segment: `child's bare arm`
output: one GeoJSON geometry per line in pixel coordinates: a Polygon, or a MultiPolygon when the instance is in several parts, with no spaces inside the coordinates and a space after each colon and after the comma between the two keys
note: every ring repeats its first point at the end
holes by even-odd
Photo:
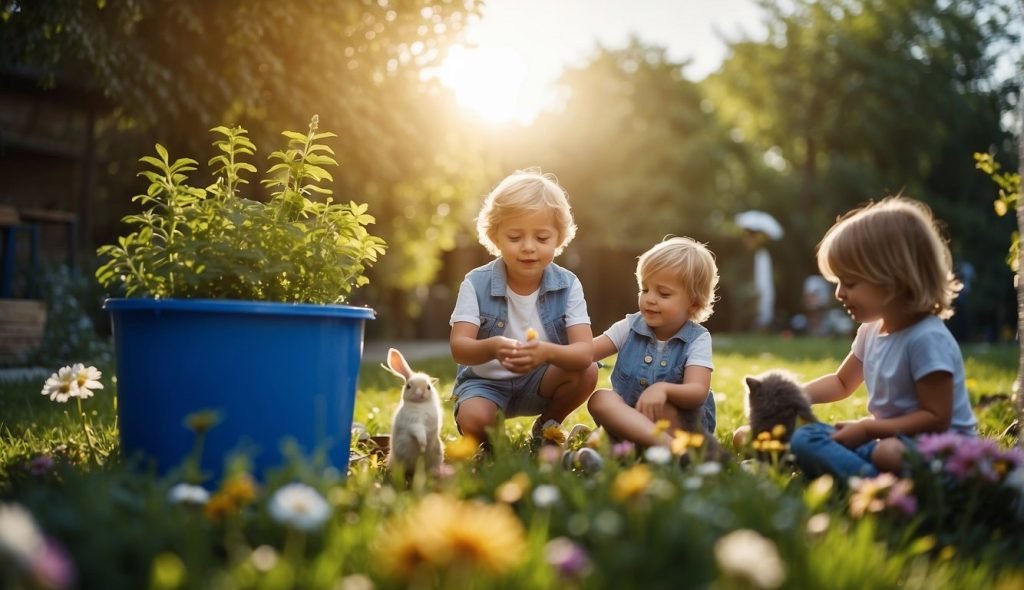
{"type": "Polygon", "coordinates": [[[915,388],[919,405],[918,409],[902,416],[884,419],[868,419],[842,424],[840,430],[833,438],[851,448],[873,439],[881,439],[901,435],[942,432],[948,429],[951,423],[953,407],[953,377],[950,373],[938,371],[926,375],[915,383],[915,388]]]}
{"type": "Polygon", "coordinates": [[[617,352],[615,345],[609,337],[603,334],[602,335],[594,338],[593,341],[593,360],[598,361],[608,357],[617,352]]]}
{"type": "Polygon", "coordinates": [[[504,360],[515,351],[516,340],[498,336],[482,340],[476,338],[480,327],[468,322],[454,322],[450,337],[450,344],[453,360],[457,363],[463,365],[479,365],[494,359],[504,360]]]}
{"type": "Polygon", "coordinates": [[[563,345],[558,343],[538,340],[532,340],[522,344],[518,344],[502,364],[511,371],[522,374],[528,373],[541,364],[548,363],[569,371],[579,371],[587,368],[593,361],[593,339],[591,329],[588,324],[578,324],[568,328],[567,333],[569,344],[563,345]]]}
{"type": "Polygon", "coordinates": [[[863,363],[851,352],[846,357],[836,372],[821,377],[810,382],[805,385],[805,391],[811,402],[815,404],[833,402],[848,398],[863,382],[863,363]]]}

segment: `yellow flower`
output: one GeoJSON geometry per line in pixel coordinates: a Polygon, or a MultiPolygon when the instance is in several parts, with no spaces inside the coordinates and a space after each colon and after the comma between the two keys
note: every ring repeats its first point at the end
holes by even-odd
{"type": "Polygon", "coordinates": [[[852,517],[859,518],[869,513],[875,513],[883,511],[886,507],[885,498],[888,489],[896,483],[897,479],[892,473],[883,473],[875,478],[863,480],[858,484],[854,486],[856,492],[849,498],[849,510],[852,517]]]}
{"type": "Polygon", "coordinates": [[[704,443],[704,435],[699,433],[692,433],[682,430],[676,430],[673,439],[669,445],[674,455],[681,455],[686,452],[689,448],[700,448],[704,443]]]}
{"type": "Polygon", "coordinates": [[[186,427],[198,435],[201,435],[215,427],[221,420],[220,414],[214,410],[204,410],[188,414],[185,418],[186,427]]]}
{"type": "Polygon", "coordinates": [[[464,461],[473,458],[476,454],[479,448],[479,443],[472,435],[466,435],[453,442],[450,442],[445,445],[445,457],[450,460],[455,462],[464,461]]]}
{"type": "Polygon", "coordinates": [[[655,422],[655,426],[653,431],[653,435],[657,436],[667,431],[671,425],[670,421],[666,419],[660,419],[655,422]]]}
{"type": "Polygon", "coordinates": [[[238,507],[237,503],[227,494],[221,492],[213,495],[203,507],[203,511],[207,518],[213,521],[218,521],[223,520],[228,515],[237,511],[238,507]]]}
{"type": "Polygon", "coordinates": [[[444,495],[432,495],[426,497],[414,508],[390,522],[377,539],[376,554],[383,571],[395,577],[408,580],[421,568],[444,570],[451,567],[467,567],[495,574],[505,573],[518,565],[526,552],[526,535],[523,525],[508,506],[466,502],[444,495]]]}
{"type": "Polygon", "coordinates": [[[495,492],[495,496],[498,501],[510,504],[514,503],[520,500],[526,492],[530,489],[531,483],[527,474],[523,472],[519,472],[498,487],[495,492]]]}
{"type": "Polygon", "coordinates": [[[653,479],[653,476],[649,468],[645,465],[640,464],[618,474],[612,486],[612,496],[619,501],[624,501],[634,497],[644,492],[648,487],[653,479]]]}
{"type": "Polygon", "coordinates": [[[553,424],[543,429],[542,434],[543,439],[561,445],[565,443],[566,439],[566,434],[558,424],[553,424]]]}
{"type": "Polygon", "coordinates": [[[785,425],[778,424],[773,427],[771,433],[773,438],[781,440],[785,435],[787,431],[785,425]]]}
{"type": "Polygon", "coordinates": [[[255,498],[257,490],[256,484],[252,477],[247,473],[242,472],[232,476],[222,485],[222,493],[232,500],[236,505],[240,506],[250,503],[255,498]]]}
{"type": "Polygon", "coordinates": [[[529,341],[536,340],[539,336],[538,331],[531,327],[527,329],[526,334],[526,339],[529,343],[529,341]]]}

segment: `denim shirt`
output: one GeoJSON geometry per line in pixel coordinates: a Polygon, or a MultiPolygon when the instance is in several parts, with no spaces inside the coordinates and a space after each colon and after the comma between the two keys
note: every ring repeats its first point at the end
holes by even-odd
{"type": "MultiPolygon", "coordinates": [[[[505,265],[502,259],[498,258],[493,261],[469,272],[466,276],[473,286],[479,306],[480,324],[477,335],[478,340],[504,335],[508,319],[507,278],[505,265]]],[[[537,303],[539,316],[548,341],[566,345],[568,341],[565,317],[570,289],[576,277],[572,272],[552,263],[545,268],[538,294],[537,303]]],[[[460,365],[456,376],[461,376],[470,367],[460,365]]]]}
{"type": "MultiPolygon", "coordinates": [[[[697,337],[707,332],[706,328],[692,321],[686,322],[678,332],[668,339],[662,351],[658,352],[657,339],[638,312],[629,316],[630,334],[619,351],[611,376],[612,387],[630,407],[635,407],[640,396],[649,385],[659,382],[681,384],[690,345],[697,337]]],[[[709,391],[704,404],[704,425],[708,432],[714,433],[716,423],[716,409],[713,395],[709,391]]]]}

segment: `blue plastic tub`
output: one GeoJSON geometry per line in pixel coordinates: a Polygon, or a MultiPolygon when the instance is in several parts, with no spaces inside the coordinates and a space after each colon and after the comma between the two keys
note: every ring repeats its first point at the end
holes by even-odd
{"type": "Polygon", "coordinates": [[[205,436],[201,468],[219,478],[228,452],[243,450],[250,456],[257,474],[282,464],[281,443],[290,438],[306,453],[325,448],[330,462],[344,473],[348,463],[353,409],[363,344],[364,322],[375,317],[372,309],[338,305],[319,305],[213,300],[108,299],[103,307],[111,313],[118,379],[118,416],[123,456],[131,457],[139,453],[162,474],[180,465],[193,450],[196,436],[184,425],[187,416],[201,410],[217,410],[222,421],[205,436]]]}

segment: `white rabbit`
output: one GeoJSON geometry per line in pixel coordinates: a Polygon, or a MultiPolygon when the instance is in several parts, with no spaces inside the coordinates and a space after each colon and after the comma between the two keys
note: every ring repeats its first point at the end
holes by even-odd
{"type": "Polygon", "coordinates": [[[391,470],[400,464],[408,475],[415,469],[418,459],[423,456],[424,465],[428,472],[433,470],[441,464],[443,457],[440,437],[441,415],[441,405],[435,386],[438,380],[424,373],[412,371],[402,354],[396,349],[390,347],[387,357],[387,365],[381,364],[385,369],[402,379],[404,383],[402,397],[393,419],[388,465],[391,470]]]}

